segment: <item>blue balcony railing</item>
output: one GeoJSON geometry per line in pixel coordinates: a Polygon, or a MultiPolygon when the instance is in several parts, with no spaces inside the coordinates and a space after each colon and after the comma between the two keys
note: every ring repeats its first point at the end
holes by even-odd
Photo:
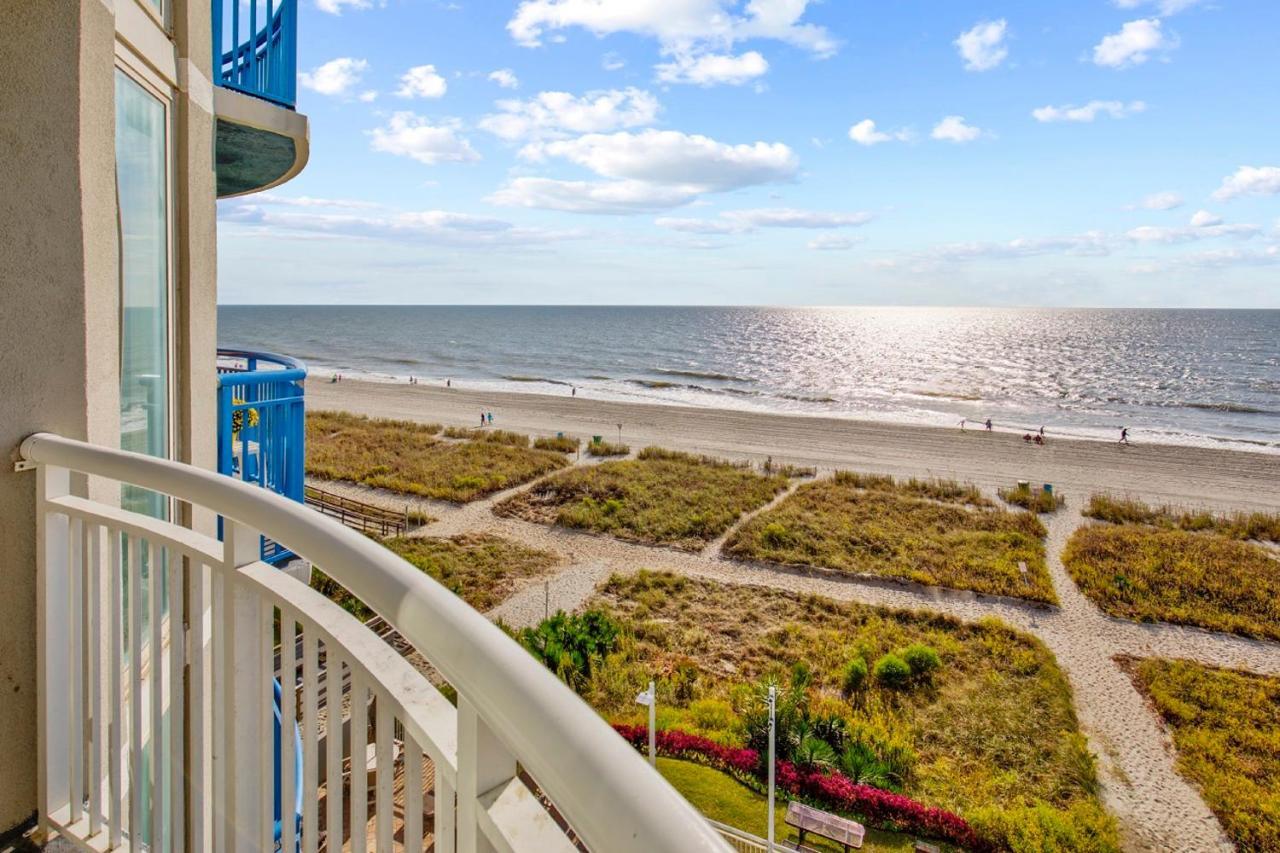
{"type": "MultiPolygon", "coordinates": [[[[219,472],[261,486],[300,503],[305,502],[305,381],[308,370],[302,362],[277,354],[225,349],[218,350],[218,446],[217,463],[219,472]]],[[[263,540],[263,560],[277,565],[293,555],[269,540],[263,540]]]]}
{"type": "Polygon", "coordinates": [[[297,0],[212,0],[213,62],[214,83],[292,109],[296,106],[296,64],[297,0]]]}

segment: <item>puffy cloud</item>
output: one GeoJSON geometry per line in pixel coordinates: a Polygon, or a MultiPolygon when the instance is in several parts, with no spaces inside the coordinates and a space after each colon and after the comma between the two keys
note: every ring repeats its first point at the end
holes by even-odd
{"type": "Polygon", "coordinates": [[[1272,166],[1255,167],[1251,166],[1241,166],[1231,175],[1224,178],[1220,188],[1213,193],[1214,198],[1220,200],[1228,200],[1245,195],[1267,196],[1280,194],[1280,167],[1272,166]]]}
{"type": "Polygon", "coordinates": [[[1160,15],[1166,17],[1174,15],[1201,4],[1205,0],[1116,0],[1115,4],[1118,8],[1127,9],[1137,8],[1146,5],[1154,5],[1160,15]]]}
{"type": "Polygon", "coordinates": [[[383,127],[374,129],[370,133],[373,150],[409,157],[427,165],[451,162],[469,162],[481,159],[468,140],[458,135],[459,123],[453,120],[435,126],[426,118],[409,111],[395,112],[383,127]]]}
{"type": "Polygon", "coordinates": [[[664,186],[642,181],[567,181],[536,177],[517,177],[489,196],[486,201],[500,206],[536,208],[588,214],[623,215],[651,212],[677,207],[693,201],[702,190],[695,186],[664,186]]]}
{"type": "Polygon", "coordinates": [[[615,71],[620,70],[626,66],[626,61],[621,55],[615,52],[609,52],[602,57],[601,64],[603,69],[607,71],[615,71]]]}
{"type": "Polygon", "coordinates": [[[356,10],[362,10],[372,8],[372,3],[368,0],[316,0],[316,5],[319,10],[334,15],[341,15],[344,7],[356,10]]]}
{"type": "Polygon", "coordinates": [[[665,217],[655,220],[655,225],[687,233],[708,234],[725,234],[744,233],[763,228],[826,229],[854,227],[866,224],[874,219],[873,214],[866,212],[841,213],[804,210],[789,208],[759,208],[723,212],[718,219],[675,218],[665,217]]]}
{"type": "Polygon", "coordinates": [[[504,68],[493,71],[488,75],[488,79],[498,84],[500,87],[508,89],[515,89],[519,87],[519,80],[512,70],[504,68]]]}
{"type": "Polygon", "coordinates": [[[1151,210],[1170,210],[1184,205],[1184,199],[1179,193],[1171,191],[1165,191],[1147,195],[1138,205],[1128,205],[1127,209],[1141,208],[1151,210]]]}
{"type": "Polygon", "coordinates": [[[744,229],[740,223],[727,220],[714,220],[691,218],[660,217],[655,220],[655,224],[661,227],[681,232],[706,235],[721,235],[742,233],[744,229]]]}
{"type": "Polygon", "coordinates": [[[1123,68],[1144,63],[1155,51],[1168,52],[1178,47],[1178,39],[1165,35],[1160,19],[1151,18],[1131,21],[1124,24],[1119,32],[1105,36],[1093,49],[1093,62],[1099,66],[1123,68]]]}
{"type": "Polygon", "coordinates": [[[1224,224],[1222,218],[1202,209],[1191,217],[1187,226],[1170,227],[1166,226],[1142,226],[1129,230],[1125,236],[1132,242],[1150,244],[1176,244],[1223,237],[1248,239],[1258,235],[1263,231],[1259,226],[1247,224],[1224,224]]]}
{"type": "Polygon", "coordinates": [[[655,66],[658,78],[661,82],[694,84],[706,87],[720,84],[741,85],[766,74],[769,66],[764,57],[756,51],[750,51],[739,55],[706,53],[698,55],[684,53],[677,55],[673,61],[655,66]]]}
{"type": "Polygon", "coordinates": [[[1063,254],[1079,256],[1104,256],[1110,254],[1110,240],[1106,234],[1100,231],[1090,231],[1082,234],[1063,237],[1020,238],[1005,242],[969,242],[948,244],[936,247],[928,252],[928,256],[937,259],[956,261],[964,261],[980,259],[1011,259],[1050,254],[1063,254]]]}
{"type": "Polygon", "coordinates": [[[848,135],[851,140],[863,146],[870,146],[891,141],[910,141],[913,137],[912,131],[904,128],[894,131],[883,132],[878,130],[875,121],[871,119],[865,119],[850,127],[848,135]]]}
{"type": "Polygon", "coordinates": [[[358,96],[359,100],[366,103],[370,103],[376,100],[379,93],[375,90],[368,90],[361,92],[358,96]]]}
{"type": "Polygon", "coordinates": [[[646,130],[638,133],[590,134],[574,139],[529,144],[521,153],[526,159],[539,161],[549,158],[560,158],[584,167],[603,177],[647,182],[671,186],[697,186],[708,192],[726,191],[753,185],[791,180],[798,170],[798,160],[790,148],[782,143],[725,144],[701,135],[691,135],[675,131],[646,130]]]}
{"type": "Polygon", "coordinates": [[[933,129],[931,135],[932,139],[960,143],[964,143],[973,141],[983,136],[983,131],[976,127],[966,124],[964,117],[956,115],[944,117],[933,129]]]}
{"type": "Polygon", "coordinates": [[[839,234],[823,234],[809,241],[807,245],[807,249],[819,251],[840,251],[849,250],[859,242],[857,239],[839,234]]]}
{"type": "Polygon", "coordinates": [[[1118,120],[1145,111],[1147,105],[1141,100],[1129,102],[1093,100],[1082,106],[1067,105],[1059,106],[1046,106],[1033,110],[1032,115],[1036,120],[1044,123],[1057,122],[1093,122],[1098,115],[1104,114],[1118,120]]]}
{"type": "Polygon", "coordinates": [[[316,208],[363,209],[376,209],[383,206],[377,203],[362,200],[340,199],[332,199],[304,196],[282,196],[275,193],[268,192],[253,195],[253,203],[260,205],[276,205],[293,207],[316,208]]]}
{"type": "Polygon", "coordinates": [[[359,82],[368,65],[366,60],[347,57],[340,57],[329,61],[307,72],[299,72],[298,81],[304,87],[325,95],[336,96],[345,96],[359,82]]]}
{"type": "Polygon", "coordinates": [[[518,43],[529,47],[539,46],[545,33],[575,27],[584,28],[598,36],[627,32],[658,39],[664,50],[674,54],[682,51],[700,53],[750,39],[778,40],[806,49],[819,56],[829,56],[838,49],[838,43],[825,28],[801,21],[811,0],[747,0],[741,15],[736,12],[740,0],[535,0],[522,0],[506,27],[518,43]]]}
{"type": "Polygon", "coordinates": [[[443,77],[438,74],[434,65],[429,64],[411,67],[401,78],[401,86],[396,92],[397,96],[405,98],[424,98],[433,99],[442,97],[447,91],[447,83],[443,77]]]}
{"type": "Polygon", "coordinates": [[[618,90],[591,91],[579,97],[565,92],[542,92],[529,100],[506,100],[497,102],[498,112],[485,117],[479,123],[480,127],[508,141],[554,137],[576,134],[609,131],[652,124],[660,108],[658,101],[648,92],[633,88],[618,90]]]}
{"type": "Polygon", "coordinates": [[[972,71],[985,71],[997,67],[1008,55],[1005,39],[1008,33],[1007,20],[1002,19],[995,21],[984,21],[961,33],[954,42],[960,55],[964,60],[966,69],[972,71]]]}

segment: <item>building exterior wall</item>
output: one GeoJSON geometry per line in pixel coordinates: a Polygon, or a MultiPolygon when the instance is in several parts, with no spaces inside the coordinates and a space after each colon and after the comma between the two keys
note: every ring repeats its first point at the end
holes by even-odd
{"type": "MultiPolygon", "coordinates": [[[[140,51],[175,90],[172,111],[174,271],[172,350],[174,384],[173,457],[211,470],[215,465],[216,345],[214,124],[210,64],[210,4],[201,0],[171,2],[168,35],[151,23],[137,0],[42,0],[5,3],[0,43],[0,265],[0,529],[0,803],[0,833],[24,822],[36,811],[36,608],[34,475],[12,470],[20,441],[32,432],[47,431],[107,446],[119,446],[119,257],[116,213],[114,68],[117,49],[140,51]],[[125,40],[117,34],[124,20],[136,34],[139,20],[152,27],[155,38],[125,40]]],[[[118,490],[108,484],[94,488],[96,499],[118,499],[118,490]]],[[[214,529],[212,518],[190,520],[208,533],[214,529]]]]}

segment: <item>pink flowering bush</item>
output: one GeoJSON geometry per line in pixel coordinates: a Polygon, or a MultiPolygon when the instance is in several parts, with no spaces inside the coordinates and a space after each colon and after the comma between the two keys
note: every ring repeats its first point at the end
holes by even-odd
{"type": "MultiPolygon", "coordinates": [[[[996,846],[979,836],[972,826],[960,816],[940,808],[926,806],[906,796],[856,783],[836,771],[803,770],[790,762],[778,761],[775,770],[776,787],[795,797],[838,811],[859,815],[865,822],[881,828],[903,831],[942,841],[979,853],[996,850],[996,846]]],[[[759,788],[762,762],[757,750],[724,746],[707,738],[676,730],[659,730],[656,735],[656,747],[659,753],[670,757],[695,761],[724,771],[759,788]]],[[[614,728],[629,742],[641,750],[647,749],[648,735],[646,726],[615,724],[614,728]]]]}

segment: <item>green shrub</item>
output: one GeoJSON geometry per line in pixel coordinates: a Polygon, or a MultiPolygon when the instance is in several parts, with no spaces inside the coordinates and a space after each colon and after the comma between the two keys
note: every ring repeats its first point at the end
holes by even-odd
{"type": "Polygon", "coordinates": [[[908,646],[898,654],[909,668],[913,679],[922,682],[930,680],[934,672],[941,667],[941,660],[936,650],[925,644],[917,643],[908,646]]]}
{"type": "Polygon", "coordinates": [[[539,437],[534,442],[534,449],[553,451],[567,454],[574,453],[579,449],[580,439],[564,435],[553,437],[539,437]]]}
{"type": "Polygon", "coordinates": [[[1038,513],[1050,513],[1055,511],[1063,505],[1065,501],[1061,494],[1028,487],[1017,486],[1013,488],[1003,488],[998,490],[999,497],[1007,503],[1038,513]]]}
{"type": "Polygon", "coordinates": [[[868,673],[868,667],[866,661],[861,657],[855,657],[846,664],[842,673],[841,686],[842,692],[846,698],[850,697],[860,692],[866,684],[868,673]]]}
{"type": "Polygon", "coordinates": [[[582,688],[591,677],[593,666],[616,648],[620,631],[618,624],[604,611],[590,610],[581,614],[567,615],[562,610],[533,628],[524,628],[518,635],[519,642],[563,681],[576,690],[582,688]]]}
{"type": "Polygon", "coordinates": [[[597,457],[612,457],[627,456],[630,452],[630,447],[624,444],[601,441],[587,444],[587,451],[590,456],[597,457]]]}
{"type": "Polygon", "coordinates": [[[878,683],[889,688],[901,688],[906,686],[912,678],[912,669],[898,654],[890,653],[882,656],[876,662],[873,669],[874,676],[878,683]]]}
{"type": "Polygon", "coordinates": [[[760,533],[761,544],[769,548],[784,548],[790,545],[793,539],[786,526],[776,521],[765,526],[760,533]]]}

